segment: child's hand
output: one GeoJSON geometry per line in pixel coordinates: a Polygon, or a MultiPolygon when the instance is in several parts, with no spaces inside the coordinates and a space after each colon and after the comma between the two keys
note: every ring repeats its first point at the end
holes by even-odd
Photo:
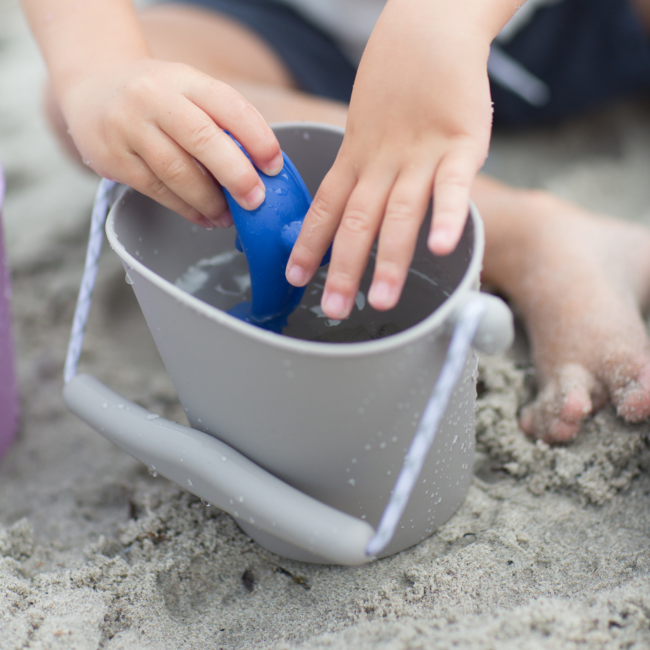
{"type": "Polygon", "coordinates": [[[332,319],[348,317],[374,241],[379,234],[376,268],[368,299],[373,308],[384,310],[396,306],[412,259],[418,232],[432,193],[434,201],[433,224],[428,243],[433,254],[449,254],[457,245],[467,216],[470,187],[488,152],[492,110],[486,68],[490,38],[481,38],[468,27],[465,33],[457,33],[447,25],[436,26],[426,15],[403,11],[408,2],[398,0],[388,3],[364,52],[351,100],[345,137],[336,161],[317,192],[287,267],[287,278],[293,285],[304,285],[310,280],[333,237],[334,245],[322,302],[323,311],[332,319]]]}
{"type": "Polygon", "coordinates": [[[227,188],[242,207],[253,210],[264,200],[264,186],[253,166],[224,130],[230,131],[242,144],[260,169],[269,174],[276,174],[283,168],[280,147],[272,131],[255,108],[234,89],[190,67],[146,58],[88,77],[74,83],[61,98],[62,107],[73,138],[85,162],[101,175],[127,184],[195,223],[208,227],[232,225],[232,221],[218,183],[227,188]]]}

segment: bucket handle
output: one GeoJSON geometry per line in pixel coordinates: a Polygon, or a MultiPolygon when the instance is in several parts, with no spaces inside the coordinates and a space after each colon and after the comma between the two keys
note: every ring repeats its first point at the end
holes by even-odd
{"type": "Polygon", "coordinates": [[[453,391],[464,369],[470,346],[489,353],[504,351],[513,339],[512,315],[506,305],[496,297],[474,291],[447,321],[447,328],[453,331],[445,362],[425,409],[384,513],[376,532],[367,522],[326,505],[285,483],[215,437],[161,417],[124,398],[91,376],[76,374],[103,240],[103,225],[115,191],[116,183],[102,179],[95,200],[85,267],[75,314],[64,372],[64,399],[70,410],[106,438],[149,466],[151,473],[158,473],[240,520],[334,564],[359,565],[373,560],[389,543],[400,520],[453,391]]]}

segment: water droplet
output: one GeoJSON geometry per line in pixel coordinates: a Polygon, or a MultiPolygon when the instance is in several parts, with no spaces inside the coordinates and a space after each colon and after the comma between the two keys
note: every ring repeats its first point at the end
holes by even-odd
{"type": "Polygon", "coordinates": [[[153,464],[148,466],[148,471],[151,476],[156,477],[157,477],[158,473],[155,466],[153,464]]]}
{"type": "Polygon", "coordinates": [[[187,482],[188,486],[191,487],[193,486],[193,483],[192,482],[188,477],[187,482]]]}
{"type": "Polygon", "coordinates": [[[117,408],[120,409],[124,409],[125,404],[120,403],[118,405],[117,403],[117,408]]]}
{"type": "Polygon", "coordinates": [[[349,481],[348,481],[350,485],[355,486],[355,479],[351,479],[353,478],[349,479],[349,481]]]}
{"type": "Polygon", "coordinates": [[[151,421],[155,420],[160,418],[160,415],[153,413],[151,413],[146,416],[146,420],[151,421]]]}
{"type": "Polygon", "coordinates": [[[204,506],[209,508],[210,506],[211,508],[211,503],[208,502],[202,498],[201,497],[201,501],[204,506]]]}
{"type": "Polygon", "coordinates": [[[221,460],[225,462],[226,460],[227,462],[227,457],[223,456],[222,455],[221,460]]]}
{"type": "Polygon", "coordinates": [[[125,282],[130,285],[134,284],[133,283],[133,281],[130,276],[128,272],[125,275],[125,282]]]}
{"type": "Polygon", "coordinates": [[[102,404],[102,408],[107,409],[109,406],[110,405],[106,402],[105,402],[102,404]]]}

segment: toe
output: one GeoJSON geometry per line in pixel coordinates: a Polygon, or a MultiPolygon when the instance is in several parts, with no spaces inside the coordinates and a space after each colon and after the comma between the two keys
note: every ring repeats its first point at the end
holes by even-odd
{"type": "Polygon", "coordinates": [[[538,438],[550,443],[559,442],[568,442],[577,435],[585,419],[602,405],[606,399],[606,393],[601,383],[597,381],[591,373],[578,364],[568,364],[559,370],[552,379],[545,384],[534,403],[525,408],[521,415],[520,424],[523,431],[531,437],[538,438]]]}
{"type": "Polygon", "coordinates": [[[648,359],[639,369],[625,385],[612,391],[612,399],[617,408],[617,412],[619,416],[624,418],[628,422],[641,422],[650,416],[650,359],[648,359]]]}

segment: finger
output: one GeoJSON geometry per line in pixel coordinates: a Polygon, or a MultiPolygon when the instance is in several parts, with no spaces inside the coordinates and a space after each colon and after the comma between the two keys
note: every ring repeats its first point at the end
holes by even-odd
{"type": "Polygon", "coordinates": [[[394,178],[394,176],[385,174],[365,176],[355,187],[346,206],[334,240],[331,258],[321,304],[323,311],[328,317],[336,319],[346,318],[350,313],[356,297],[361,277],[367,265],[369,254],[380,227],[386,203],[394,178]]]}
{"type": "Polygon", "coordinates": [[[420,228],[426,212],[431,192],[433,169],[425,169],[418,167],[401,174],[395,183],[388,199],[379,237],[376,262],[373,280],[368,296],[368,300],[372,307],[378,310],[387,310],[393,308],[397,303],[404,285],[413,256],[420,228]]]}
{"type": "Polygon", "coordinates": [[[211,117],[214,122],[230,132],[242,145],[257,167],[267,175],[277,175],[283,167],[283,159],[280,146],[274,133],[257,109],[236,90],[223,82],[204,75],[197,83],[193,84],[185,93],[186,97],[211,117]]]}
{"type": "Polygon", "coordinates": [[[428,241],[428,247],[434,254],[443,255],[451,253],[455,248],[461,236],[468,214],[470,190],[474,178],[478,169],[476,156],[468,149],[457,149],[447,155],[441,160],[435,173],[433,192],[433,215],[431,232],[428,241]]]}
{"type": "Polygon", "coordinates": [[[135,152],[144,160],[151,171],[172,192],[218,227],[226,224],[221,222],[227,212],[227,203],[220,188],[203,166],[185,151],[154,123],[141,130],[133,143],[135,152]]]}
{"type": "Polygon", "coordinates": [[[229,135],[224,132],[206,113],[193,103],[183,98],[178,110],[162,114],[159,119],[159,124],[163,131],[190,155],[200,161],[210,172],[231,194],[236,202],[246,210],[253,210],[260,206],[265,197],[265,188],[258,173],[252,164],[229,135]]]}
{"type": "Polygon", "coordinates": [[[287,264],[286,278],[293,286],[306,286],[318,268],[333,238],[340,221],[345,206],[356,183],[356,176],[344,165],[335,163],[322,182],[305,217],[302,227],[287,264]]]}
{"type": "MultiPolygon", "coordinates": [[[[128,184],[139,192],[149,197],[193,223],[210,230],[214,229],[215,225],[193,207],[177,195],[160,179],[155,175],[144,160],[137,154],[132,151],[124,164],[120,166],[123,173],[123,178],[128,178],[128,184]]],[[[116,180],[121,180],[116,176],[116,180]]]]}

